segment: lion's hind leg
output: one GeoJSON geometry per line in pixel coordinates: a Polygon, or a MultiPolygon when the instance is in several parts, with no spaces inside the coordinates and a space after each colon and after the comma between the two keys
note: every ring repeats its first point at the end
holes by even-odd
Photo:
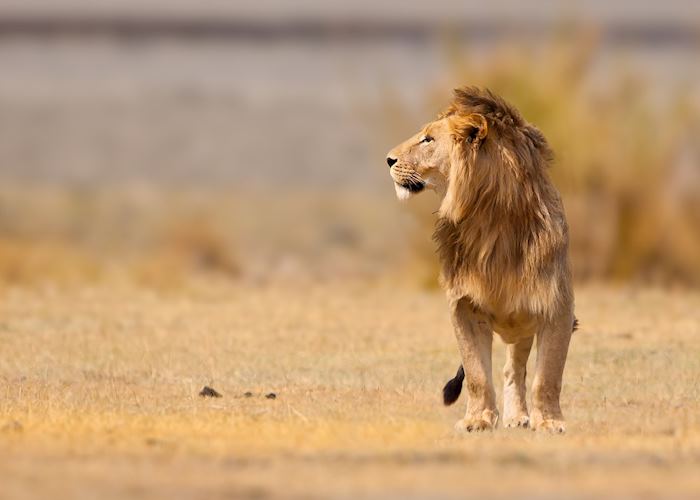
{"type": "Polygon", "coordinates": [[[518,427],[525,428],[529,426],[529,418],[526,400],[526,366],[530,351],[533,343],[534,337],[530,337],[513,344],[507,344],[506,349],[506,362],[504,368],[504,384],[503,397],[504,403],[503,420],[503,424],[505,428],[518,427]]]}

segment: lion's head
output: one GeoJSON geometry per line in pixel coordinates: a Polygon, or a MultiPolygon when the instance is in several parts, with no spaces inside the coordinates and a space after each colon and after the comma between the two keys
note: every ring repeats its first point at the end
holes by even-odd
{"type": "Polygon", "coordinates": [[[519,199],[515,194],[525,176],[539,176],[548,163],[550,152],[544,137],[538,129],[524,121],[516,109],[489,91],[471,87],[456,89],[453,103],[433,121],[422,127],[420,131],[388,153],[387,160],[398,198],[404,200],[426,189],[433,190],[444,196],[440,214],[456,221],[463,216],[468,204],[475,202],[499,203],[519,199]]]}
{"type": "Polygon", "coordinates": [[[388,153],[387,160],[398,198],[404,200],[425,189],[429,189],[441,192],[446,188],[451,164],[450,159],[455,148],[455,129],[453,116],[440,116],[438,119],[425,125],[420,131],[388,153]]]}

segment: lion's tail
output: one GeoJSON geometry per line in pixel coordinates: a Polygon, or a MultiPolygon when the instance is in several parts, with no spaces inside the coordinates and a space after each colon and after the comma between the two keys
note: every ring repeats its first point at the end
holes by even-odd
{"type": "MultiPolygon", "coordinates": [[[[445,405],[448,406],[454,403],[459,397],[461,393],[464,379],[465,377],[465,373],[462,365],[460,365],[455,377],[447,382],[443,389],[443,400],[445,405]]],[[[574,318],[572,329],[573,333],[578,329],[579,323],[579,319],[574,318]]]]}
{"type": "Polygon", "coordinates": [[[448,406],[454,403],[458,398],[461,393],[463,382],[465,377],[465,373],[462,365],[460,365],[458,370],[454,378],[447,382],[443,389],[443,396],[444,404],[448,406]]]}

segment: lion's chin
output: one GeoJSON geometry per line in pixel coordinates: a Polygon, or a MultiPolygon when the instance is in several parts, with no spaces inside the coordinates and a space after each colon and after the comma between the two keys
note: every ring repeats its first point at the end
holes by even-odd
{"type": "Polygon", "coordinates": [[[395,188],[396,194],[398,199],[402,201],[408,200],[410,198],[414,195],[424,190],[426,184],[413,184],[407,187],[407,186],[402,185],[395,183],[395,188]]]}
{"type": "Polygon", "coordinates": [[[405,187],[398,184],[395,184],[395,188],[396,194],[398,199],[402,201],[408,200],[413,194],[410,190],[405,187]]]}

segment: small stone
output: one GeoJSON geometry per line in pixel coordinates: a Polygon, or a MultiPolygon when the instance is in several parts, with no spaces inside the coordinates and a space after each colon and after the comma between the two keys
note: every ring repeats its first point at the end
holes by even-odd
{"type": "Polygon", "coordinates": [[[249,391],[248,391],[244,393],[244,397],[249,398],[253,396],[253,393],[249,391]]]}
{"type": "Polygon", "coordinates": [[[204,386],[204,388],[199,392],[199,396],[204,397],[209,397],[220,398],[223,396],[222,395],[212,388],[208,386],[204,386]]]}
{"type": "Polygon", "coordinates": [[[4,432],[13,433],[19,433],[23,431],[23,426],[20,422],[16,420],[12,420],[1,427],[0,430],[4,432]]]}
{"type": "Polygon", "coordinates": [[[272,392],[265,395],[266,400],[267,399],[276,399],[277,395],[274,393],[272,392]]]}

